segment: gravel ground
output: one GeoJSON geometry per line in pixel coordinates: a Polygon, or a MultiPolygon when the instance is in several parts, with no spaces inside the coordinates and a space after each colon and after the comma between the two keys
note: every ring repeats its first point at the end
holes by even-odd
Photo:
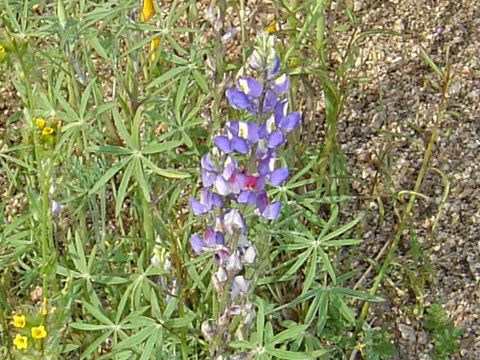
{"type": "MultiPolygon", "coordinates": [[[[440,97],[435,75],[419,56],[419,45],[443,68],[448,53],[453,75],[447,99],[447,111],[441,122],[438,139],[429,165],[443,171],[450,183],[450,192],[433,231],[443,188],[442,177],[436,171],[429,171],[420,190],[429,199],[417,201],[412,214],[415,235],[421,246],[424,265],[430,263],[430,276],[425,276],[423,293],[403,291],[388,283],[381,289],[390,299],[387,305],[372,305],[373,314],[381,313],[382,322],[388,320],[396,330],[395,344],[401,350],[398,358],[428,359],[427,334],[421,325],[420,319],[411,312],[415,303],[427,306],[435,301],[442,304],[457,326],[465,326],[466,330],[461,343],[461,353],[455,358],[480,359],[480,292],[479,288],[480,270],[479,202],[480,194],[479,142],[480,52],[480,9],[475,1],[407,1],[394,0],[374,2],[357,1],[353,4],[365,30],[373,28],[390,29],[411,35],[409,39],[390,36],[376,36],[365,39],[361,47],[364,75],[376,79],[353,93],[339,124],[339,142],[349,161],[348,170],[360,181],[353,181],[353,189],[360,195],[369,195],[372,180],[377,172],[379,154],[386,153],[386,144],[393,144],[389,151],[391,183],[395,190],[412,189],[423,157],[424,146],[422,142],[430,136],[440,97]]],[[[370,217],[366,234],[366,244],[372,258],[392,234],[391,228],[396,223],[395,219],[386,217],[383,223],[379,223],[378,216],[370,217]]],[[[408,236],[404,236],[400,242],[395,263],[404,264],[411,260],[408,236]]],[[[401,288],[403,274],[393,265],[391,277],[395,284],[401,288]]],[[[417,279],[425,275],[415,271],[417,279]]],[[[379,205],[372,202],[371,209],[379,205]]],[[[385,207],[392,204],[386,200],[385,207]]]]}

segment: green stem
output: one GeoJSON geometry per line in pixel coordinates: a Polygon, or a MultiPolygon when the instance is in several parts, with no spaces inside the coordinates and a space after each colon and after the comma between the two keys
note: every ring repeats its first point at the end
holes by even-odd
{"type": "MultiPolygon", "coordinates": [[[[173,251],[172,258],[172,262],[175,268],[176,275],[178,287],[178,315],[181,319],[184,315],[184,288],[185,287],[181,286],[182,280],[182,263],[179,250],[179,246],[175,237],[176,236],[172,236],[172,245],[173,251]]],[[[187,346],[186,337],[186,328],[182,327],[180,330],[180,343],[182,358],[183,360],[187,360],[189,354],[187,346]]]]}
{"type": "Polygon", "coordinates": [[[150,255],[153,249],[152,246],[152,242],[154,239],[154,232],[152,223],[151,210],[151,204],[146,198],[140,186],[138,190],[139,191],[139,195],[141,199],[142,208],[143,216],[143,226],[145,237],[147,240],[147,256],[151,256],[150,255]]]}
{"type": "MultiPolygon", "coordinates": [[[[380,270],[374,281],[372,288],[370,290],[370,294],[375,295],[376,292],[387,271],[391,261],[396,251],[397,246],[413,207],[413,205],[416,199],[416,193],[418,193],[424,177],[428,168],[429,162],[437,136],[439,124],[443,117],[446,100],[446,95],[449,83],[450,71],[447,69],[443,82],[442,94],[433,129],[426,149],[424,155],[421,167],[415,183],[413,191],[409,198],[409,200],[403,211],[400,223],[394,235],[388,252],[380,270]]],[[[355,330],[355,335],[356,337],[361,330],[369,309],[370,303],[365,301],[355,330]]]]}
{"type": "MultiPolygon", "coordinates": [[[[39,188],[41,192],[42,206],[42,210],[40,216],[41,238],[42,270],[41,269],[42,281],[42,286],[43,296],[47,298],[48,290],[48,278],[46,273],[48,266],[48,257],[49,251],[47,221],[49,208],[48,207],[48,186],[47,181],[45,178],[45,170],[42,165],[41,152],[40,143],[39,145],[37,136],[33,133],[34,150],[35,162],[37,167],[39,188]]],[[[28,127],[33,128],[34,108],[34,101],[31,91],[30,74],[25,64],[23,56],[19,55],[19,61],[23,75],[25,85],[25,89],[27,97],[27,107],[30,123],[28,127]]]]}

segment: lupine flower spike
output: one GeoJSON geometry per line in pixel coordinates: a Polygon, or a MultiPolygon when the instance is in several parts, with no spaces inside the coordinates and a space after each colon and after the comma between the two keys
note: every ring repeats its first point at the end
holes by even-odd
{"type": "Polygon", "coordinates": [[[240,274],[244,267],[253,263],[256,256],[255,248],[247,238],[246,216],[255,215],[268,220],[275,220],[281,211],[281,201],[269,201],[266,190],[268,184],[275,186],[282,184],[288,176],[289,169],[275,166],[277,148],[285,142],[286,134],[294,129],[300,120],[300,114],[296,112],[288,112],[288,99],[283,95],[288,89],[289,83],[287,75],[279,73],[280,61],[274,49],[274,38],[267,33],[262,33],[258,39],[258,43],[248,60],[249,67],[260,74],[260,79],[244,76],[238,78],[233,87],[224,92],[229,106],[246,114],[253,114],[256,121],[236,120],[227,120],[221,133],[213,137],[214,146],[210,152],[203,155],[200,162],[200,174],[203,187],[199,191],[199,198],[189,198],[189,205],[195,216],[206,215],[213,223],[205,228],[203,236],[193,234],[189,240],[194,253],[212,252],[218,267],[212,277],[213,285],[222,301],[218,318],[206,320],[202,326],[202,332],[211,345],[212,358],[219,358],[226,348],[225,342],[218,340],[228,338],[229,322],[232,316],[241,314],[245,315],[237,330],[247,325],[251,320],[252,303],[248,299],[252,282],[240,274]],[[221,295],[228,291],[228,297],[221,295]]]}

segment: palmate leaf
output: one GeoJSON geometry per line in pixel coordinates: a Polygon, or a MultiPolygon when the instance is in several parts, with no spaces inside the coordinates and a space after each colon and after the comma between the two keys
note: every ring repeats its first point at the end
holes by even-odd
{"type": "Polygon", "coordinates": [[[91,195],[95,193],[108,181],[122,168],[131,160],[134,155],[131,155],[124,158],[116,163],[104,174],[102,176],[94,185],[89,191],[89,195],[91,195]]]}
{"type": "Polygon", "coordinates": [[[266,347],[265,352],[277,359],[281,359],[302,360],[309,360],[314,358],[310,355],[306,353],[289,351],[270,347],[266,347]]]}
{"type": "Polygon", "coordinates": [[[161,84],[166,81],[170,79],[174,78],[178,76],[182,73],[186,71],[191,67],[188,66],[181,66],[170,69],[159,77],[154,80],[149,84],[147,88],[149,89],[161,84]]]}
{"type": "Polygon", "coordinates": [[[135,145],[135,143],[132,138],[119,114],[118,110],[115,107],[112,111],[112,113],[113,117],[115,126],[121,138],[131,150],[132,149],[138,150],[138,149],[135,145]]]}
{"type": "Polygon", "coordinates": [[[142,164],[138,157],[135,157],[134,161],[135,165],[135,177],[140,188],[147,202],[150,202],[151,200],[149,187],[145,179],[143,168],[142,164]]]}
{"type": "Polygon", "coordinates": [[[170,151],[176,147],[180,146],[183,143],[180,141],[165,141],[167,142],[157,143],[153,143],[153,142],[149,144],[144,148],[141,151],[142,154],[153,154],[165,151],[170,151]]]}
{"type": "Polygon", "coordinates": [[[115,208],[115,213],[117,217],[118,217],[121,211],[124,199],[126,195],[126,190],[132,174],[135,163],[134,161],[130,161],[126,168],[121,181],[120,186],[118,190],[115,208]]]}
{"type": "Polygon", "coordinates": [[[164,176],[162,177],[175,178],[180,179],[190,177],[190,175],[176,170],[170,169],[161,169],[158,167],[151,161],[145,157],[142,156],[142,161],[146,167],[147,167],[159,175],[164,176]]]}
{"type": "Polygon", "coordinates": [[[308,325],[296,325],[285,330],[271,338],[266,345],[268,347],[272,347],[272,348],[276,345],[283,343],[287,341],[292,340],[298,337],[303,337],[302,333],[308,328],[308,325]]]}

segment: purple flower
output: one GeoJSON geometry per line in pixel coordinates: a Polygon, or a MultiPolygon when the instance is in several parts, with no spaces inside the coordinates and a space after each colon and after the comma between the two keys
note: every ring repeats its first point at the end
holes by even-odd
{"type": "Polygon", "coordinates": [[[281,93],[286,91],[288,90],[289,82],[288,78],[286,74],[283,74],[280,76],[273,82],[272,89],[274,91],[277,93],[281,93]]]}
{"type": "Polygon", "coordinates": [[[251,205],[255,205],[257,201],[257,197],[264,189],[264,176],[256,176],[246,175],[244,181],[244,187],[240,193],[237,199],[238,203],[243,203],[251,205]]]}
{"type": "Polygon", "coordinates": [[[242,230],[245,226],[245,224],[242,217],[238,211],[239,210],[233,209],[231,209],[224,215],[223,220],[223,227],[229,234],[233,234],[238,230],[242,230]]]}
{"type": "Polygon", "coordinates": [[[247,142],[242,138],[229,134],[231,138],[224,136],[214,136],[214,142],[215,144],[221,152],[225,154],[229,154],[235,151],[239,153],[247,153],[249,149],[247,142]]]}
{"type": "Polygon", "coordinates": [[[288,176],[288,169],[286,168],[276,168],[278,169],[273,170],[267,177],[271,184],[276,186],[279,185],[285,181],[285,180],[288,176]]]}
{"type": "Polygon", "coordinates": [[[236,90],[232,89],[226,89],[226,90],[225,94],[229,103],[233,108],[241,110],[242,109],[246,109],[252,106],[249,99],[247,95],[241,91],[236,90]]]}
{"type": "Polygon", "coordinates": [[[294,129],[300,119],[300,114],[297,112],[287,113],[288,103],[287,99],[281,99],[275,106],[274,112],[275,126],[285,131],[290,131],[294,129]]]}
{"type": "Polygon", "coordinates": [[[236,161],[232,157],[228,157],[224,165],[225,167],[222,173],[217,176],[215,182],[215,187],[217,191],[220,195],[225,196],[232,194],[239,194],[244,186],[245,176],[244,174],[237,170],[237,165],[236,161]]]}
{"type": "Polygon", "coordinates": [[[215,251],[220,250],[223,246],[223,234],[219,232],[214,231],[213,227],[206,227],[203,238],[195,234],[192,235],[190,239],[190,243],[193,250],[197,253],[201,253],[205,251],[215,251]]]}
{"type": "Polygon", "coordinates": [[[284,136],[282,131],[276,128],[275,116],[271,115],[262,125],[259,131],[260,138],[266,138],[266,147],[271,149],[275,148],[284,143],[284,136]]]}
{"type": "Polygon", "coordinates": [[[231,289],[231,293],[232,299],[234,299],[240,295],[243,294],[247,294],[249,287],[249,283],[251,282],[247,280],[242,276],[235,276],[232,283],[231,289]]]}
{"type": "Polygon", "coordinates": [[[246,95],[251,97],[256,98],[260,97],[262,92],[262,86],[258,81],[253,78],[249,77],[239,77],[237,83],[237,90],[238,90],[242,92],[246,95]]]}
{"type": "Polygon", "coordinates": [[[231,134],[233,138],[237,137],[242,139],[251,144],[255,144],[259,139],[259,126],[253,122],[245,121],[233,121],[231,122],[227,122],[227,127],[231,134]]]}
{"type": "Polygon", "coordinates": [[[200,192],[200,201],[194,198],[189,198],[189,204],[191,208],[195,215],[200,215],[209,211],[210,211],[213,206],[221,207],[222,203],[222,199],[218,194],[211,192],[205,188],[201,188],[199,192],[200,192]]]}
{"type": "Polygon", "coordinates": [[[217,166],[214,163],[209,153],[202,155],[201,162],[201,168],[200,172],[202,181],[204,187],[208,187],[212,186],[216,178],[218,170],[217,166]]]}
{"type": "Polygon", "coordinates": [[[281,201],[272,202],[269,205],[267,197],[265,192],[264,192],[257,197],[257,207],[256,212],[262,217],[266,219],[273,220],[278,216],[281,206],[281,201]]]}

